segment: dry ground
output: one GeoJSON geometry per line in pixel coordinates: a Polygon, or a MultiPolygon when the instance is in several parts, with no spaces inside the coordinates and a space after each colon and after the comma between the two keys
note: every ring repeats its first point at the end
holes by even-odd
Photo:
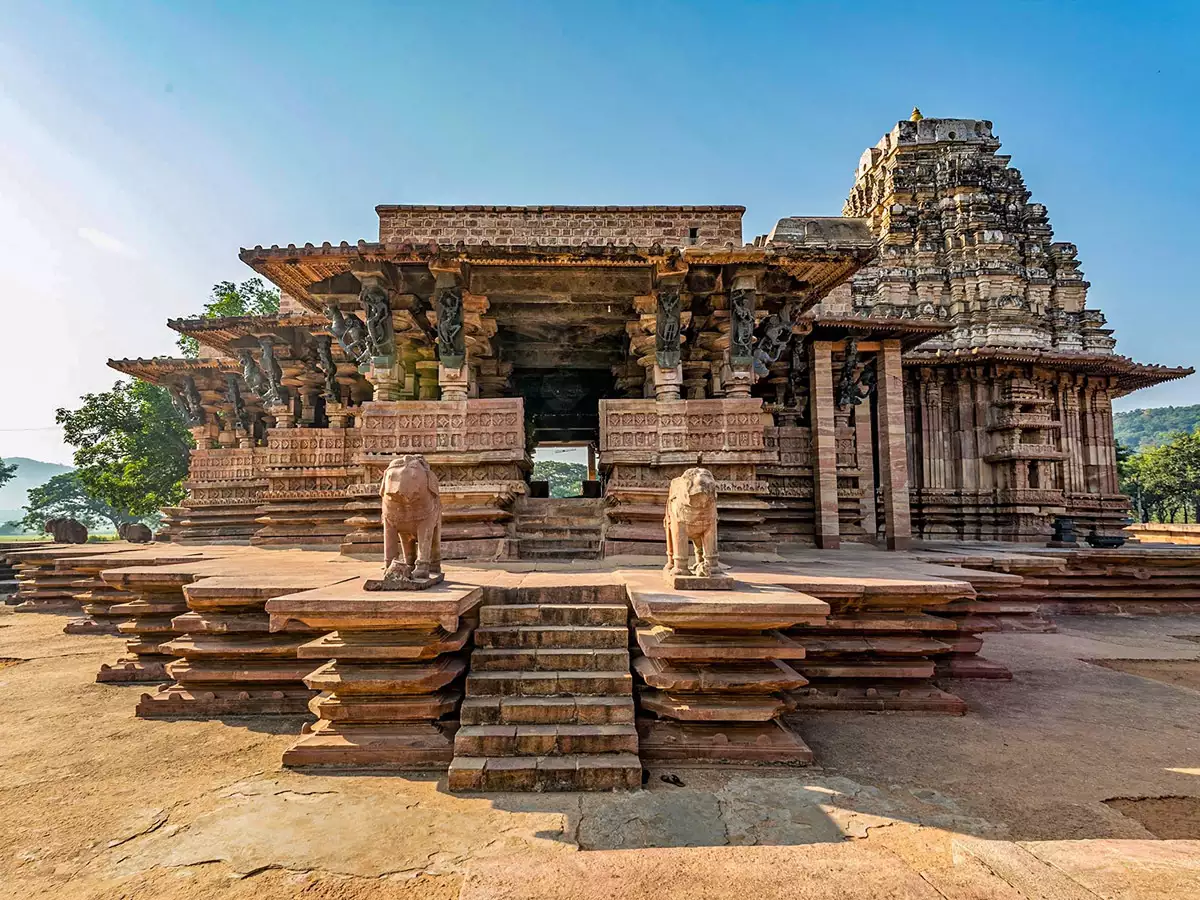
{"type": "Polygon", "coordinates": [[[646,790],[627,795],[447,795],[443,779],[371,775],[311,775],[280,769],[280,755],[300,726],[299,720],[140,721],[131,714],[139,688],[95,685],[94,671],[121,651],[118,638],[62,636],[62,617],[44,614],[0,614],[0,896],[19,898],[318,898],[324,900],[557,897],[826,897],[993,898],[1200,897],[1200,842],[1200,760],[1200,694],[1179,677],[1162,681],[1095,665],[1095,659],[1197,659],[1200,619],[1064,618],[1058,635],[989,635],[984,652],[1015,670],[1014,683],[957,682],[973,711],[966,717],[854,714],[808,715],[795,720],[821,765],[797,770],[672,770],[685,786],[666,784],[655,769],[646,790]]]}

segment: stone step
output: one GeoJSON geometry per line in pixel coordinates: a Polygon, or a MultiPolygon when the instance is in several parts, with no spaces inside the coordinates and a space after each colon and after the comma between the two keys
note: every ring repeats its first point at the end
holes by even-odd
{"type": "Polygon", "coordinates": [[[593,549],[531,549],[519,548],[519,557],[524,560],[593,560],[601,558],[601,552],[599,548],[593,549]]]}
{"type": "Polygon", "coordinates": [[[460,727],[455,736],[455,755],[468,757],[559,756],[582,754],[625,753],[636,754],[638,749],[638,736],[634,724],[522,724],[518,725],[473,725],[460,727]]]}
{"type": "Polygon", "coordinates": [[[627,648],[630,634],[625,624],[608,626],[535,625],[487,626],[476,629],[474,639],[476,648],[627,648]]]}
{"type": "Polygon", "coordinates": [[[519,530],[526,529],[533,531],[542,529],[563,530],[571,530],[575,529],[600,532],[602,523],[599,518],[556,515],[534,515],[522,514],[514,517],[519,530]]]}
{"type": "Polygon", "coordinates": [[[549,513],[582,515],[603,510],[606,502],[603,498],[534,498],[522,496],[514,504],[514,511],[519,515],[527,513],[549,513]]]}
{"type": "Polygon", "coordinates": [[[486,696],[529,697],[568,695],[596,696],[601,695],[632,695],[632,677],[629,672],[545,671],[487,671],[470,673],[467,678],[466,695],[473,698],[486,696]]]}
{"type": "Polygon", "coordinates": [[[483,627],[516,625],[567,626],[623,626],[627,623],[628,608],[621,604],[579,604],[553,603],[549,604],[506,604],[485,606],[480,609],[480,623],[483,627]]]}
{"type": "Polygon", "coordinates": [[[599,551],[599,538],[542,537],[529,537],[518,533],[519,548],[522,553],[532,550],[537,551],[564,551],[587,550],[599,551]]]}
{"type": "Polygon", "coordinates": [[[642,769],[639,757],[632,753],[614,754],[499,758],[477,757],[455,757],[449,768],[448,789],[455,792],[488,791],[591,791],[632,790],[640,787],[642,769]]]}
{"type": "Polygon", "coordinates": [[[508,725],[535,724],[626,724],[635,722],[635,706],[631,697],[601,695],[576,697],[475,697],[464,700],[460,709],[460,720],[463,725],[503,724],[508,725]]]}
{"type": "Polygon", "coordinates": [[[594,672],[629,672],[629,654],[627,649],[601,648],[480,648],[473,651],[471,659],[472,672],[507,671],[594,672]]]}

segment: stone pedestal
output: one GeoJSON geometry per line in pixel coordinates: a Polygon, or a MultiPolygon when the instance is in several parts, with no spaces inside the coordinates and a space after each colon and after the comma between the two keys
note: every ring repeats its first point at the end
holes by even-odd
{"type": "Polygon", "coordinates": [[[669,369],[654,364],[653,371],[655,399],[664,402],[680,400],[683,381],[683,368],[680,364],[669,369]]]}
{"type": "Polygon", "coordinates": [[[470,366],[465,363],[457,368],[450,368],[440,364],[438,368],[438,383],[441,401],[466,401],[470,394],[470,366]]]}
{"type": "Polygon", "coordinates": [[[290,404],[279,404],[277,405],[266,405],[265,410],[274,420],[274,428],[279,429],[295,428],[295,416],[292,408],[290,404]]]}
{"type": "Polygon", "coordinates": [[[641,654],[632,663],[643,684],[638,694],[639,710],[646,715],[638,722],[642,759],[804,764],[813,756],[800,737],[782,724],[781,716],[793,706],[786,692],[805,685],[806,681],[792,666],[804,657],[804,649],[778,630],[799,623],[823,623],[829,608],[826,603],[782,588],[738,583],[732,591],[667,591],[648,573],[625,573],[636,622],[634,632],[641,654]]]}
{"type": "Polygon", "coordinates": [[[420,592],[367,593],[360,578],[337,585],[269,600],[266,606],[274,633],[299,625],[328,633],[299,647],[298,657],[312,661],[313,669],[303,680],[308,687],[321,693],[310,702],[310,710],[319,718],[284,755],[285,766],[331,766],[411,770],[446,769],[453,756],[453,737],[458,725],[456,714],[461,700],[459,681],[467,666],[463,650],[475,626],[474,611],[484,596],[481,587],[448,583],[420,592]]]}

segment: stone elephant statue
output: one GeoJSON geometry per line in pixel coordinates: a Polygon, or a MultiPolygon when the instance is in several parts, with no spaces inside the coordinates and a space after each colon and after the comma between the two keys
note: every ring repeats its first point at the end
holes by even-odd
{"type": "Polygon", "coordinates": [[[123,540],[134,543],[148,543],[153,541],[154,535],[150,528],[142,523],[134,522],[132,523],[124,523],[118,526],[118,536],[123,540]]]}
{"type": "Polygon", "coordinates": [[[717,487],[715,478],[709,469],[691,467],[670,482],[666,513],[664,520],[668,558],[665,570],[669,575],[688,575],[689,543],[694,544],[696,551],[696,562],[690,569],[690,574],[705,577],[720,574],[717,547],[717,487]]]}
{"type": "Polygon", "coordinates": [[[46,521],[44,527],[45,532],[51,534],[55,543],[83,544],[88,541],[88,529],[80,522],[72,518],[53,518],[46,521]]]}
{"type": "Polygon", "coordinates": [[[422,455],[408,455],[391,460],[384,474],[380,486],[384,535],[384,577],[399,577],[423,580],[441,573],[440,539],[441,507],[438,479],[422,455]]]}

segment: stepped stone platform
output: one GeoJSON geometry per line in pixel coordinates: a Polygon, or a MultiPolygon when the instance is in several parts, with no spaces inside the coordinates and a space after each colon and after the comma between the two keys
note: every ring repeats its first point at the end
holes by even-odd
{"type": "Polygon", "coordinates": [[[468,667],[463,650],[475,625],[473,612],[484,597],[479,585],[447,581],[423,591],[367,592],[360,577],[330,586],[271,599],[266,604],[272,632],[281,633],[296,625],[324,634],[299,646],[298,658],[310,668],[303,683],[318,694],[308,705],[318,719],[284,755],[284,765],[422,770],[448,767],[453,755],[453,737],[458,723],[452,718],[461,700],[460,679],[468,667]]]}
{"type": "Polygon", "coordinates": [[[17,590],[11,600],[20,611],[41,612],[80,612],[80,603],[76,596],[81,591],[77,584],[85,575],[81,570],[65,561],[104,556],[140,549],[143,545],[120,542],[107,542],[92,544],[60,544],[42,545],[36,548],[12,551],[0,545],[0,553],[4,554],[15,571],[17,590]]]}
{"type": "Polygon", "coordinates": [[[210,717],[220,715],[304,714],[314,693],[303,683],[313,664],[298,655],[299,648],[321,632],[295,624],[278,633],[271,633],[265,605],[269,599],[327,585],[332,580],[349,580],[361,564],[331,560],[301,567],[290,561],[269,562],[289,571],[265,572],[251,576],[221,576],[202,578],[182,587],[189,611],[173,618],[171,624],[178,636],[160,645],[160,650],[174,659],[165,668],[174,683],[142,697],[136,712],[145,717],[210,717]]]}
{"type": "Polygon", "coordinates": [[[1130,544],[1114,549],[1096,549],[1083,545],[1078,549],[992,543],[982,544],[964,543],[925,545],[918,555],[927,561],[968,570],[1015,574],[1021,578],[990,592],[988,599],[996,603],[1003,630],[1038,630],[1017,619],[1027,609],[1036,617],[1071,615],[1116,614],[1187,614],[1200,611],[1200,548],[1166,544],[1130,544]]]}
{"type": "Polygon", "coordinates": [[[56,561],[56,569],[70,569],[81,576],[73,585],[78,591],[73,598],[82,605],[83,616],[70,618],[62,631],[68,634],[120,634],[119,625],[127,616],[112,612],[112,607],[129,601],[129,595],[106,583],[100,575],[103,571],[117,567],[142,565],[147,566],[177,565],[202,555],[200,551],[181,548],[130,545],[111,554],[98,554],[80,557],[66,557],[56,561]]]}
{"type": "MultiPolygon", "coordinates": [[[[452,790],[605,790],[637,786],[644,762],[802,765],[812,755],[787,713],[817,714],[829,710],[963,714],[967,704],[955,693],[962,678],[1009,678],[1008,670],[978,655],[988,633],[1053,629],[1047,613],[1057,607],[1161,612],[1161,601],[1095,599],[1131,591],[1133,581],[1186,584],[1200,568],[1200,552],[1140,547],[1107,552],[941,545],[898,554],[845,545],[838,551],[790,551],[786,559],[734,565],[732,591],[667,590],[659,567],[606,567],[603,562],[546,560],[446,566],[448,580],[431,591],[366,594],[361,585],[379,566],[325,551],[159,544],[26,548],[8,553],[45,585],[51,573],[67,573],[93,627],[115,625],[129,640],[127,657],[100,670],[97,681],[155,684],[135,705],[138,716],[187,718],[311,714],[317,719],[284,755],[288,766],[409,770],[450,769],[452,790]],[[1071,584],[1091,598],[1070,597],[1071,584]]],[[[1183,587],[1171,604],[1200,611],[1200,593],[1188,608],[1183,587]]]]}
{"type": "Polygon", "coordinates": [[[665,589],[660,572],[621,571],[637,621],[633,631],[639,653],[633,665],[642,683],[637,697],[644,715],[639,724],[642,758],[675,761],[808,763],[813,755],[800,737],[782,723],[781,716],[795,707],[788,692],[806,685],[806,678],[795,668],[806,656],[806,648],[783,633],[784,628],[824,623],[830,611],[825,601],[770,582],[751,583],[737,578],[733,589],[716,591],[681,591],[665,589]]]}

